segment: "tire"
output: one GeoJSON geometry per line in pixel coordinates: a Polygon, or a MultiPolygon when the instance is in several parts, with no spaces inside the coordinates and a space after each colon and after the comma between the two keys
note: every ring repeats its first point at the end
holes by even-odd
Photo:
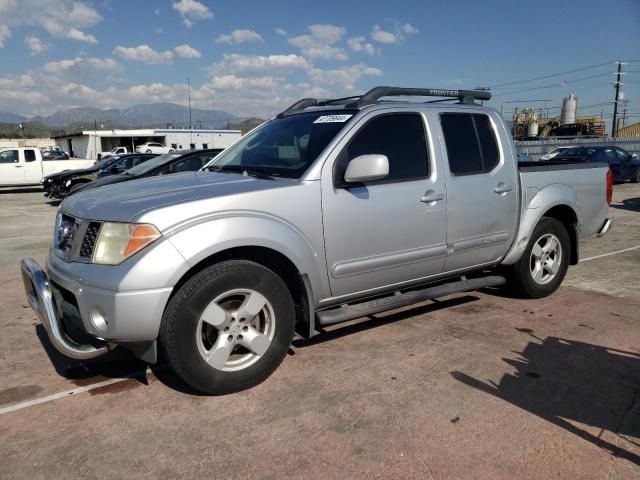
{"type": "Polygon", "coordinates": [[[508,274],[508,287],[519,296],[526,298],[542,298],[550,295],[559,288],[567,272],[571,253],[571,244],[569,234],[563,224],[554,218],[543,217],[535,228],[523,254],[517,263],[513,265],[508,274]],[[553,250],[554,240],[559,247],[553,250]]]}
{"type": "Polygon", "coordinates": [[[640,183],[640,167],[637,167],[631,180],[632,183],[640,183]]]}
{"type": "Polygon", "coordinates": [[[294,303],[287,287],[281,278],[272,271],[257,263],[245,260],[228,260],[206,268],[189,279],[172,297],[164,313],[159,336],[161,347],[170,366],[183,381],[200,392],[216,395],[237,392],[257,385],[269,377],[285,358],[293,338],[295,321],[294,303]]]}
{"type": "Polygon", "coordinates": [[[147,149],[145,153],[151,153],[153,152],[149,149],[147,149]]]}
{"type": "Polygon", "coordinates": [[[167,152],[170,154],[174,153],[176,151],[173,149],[171,149],[167,152]]]}

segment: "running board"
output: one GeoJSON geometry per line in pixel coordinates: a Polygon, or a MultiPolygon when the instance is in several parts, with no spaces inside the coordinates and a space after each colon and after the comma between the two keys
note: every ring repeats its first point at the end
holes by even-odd
{"type": "Polygon", "coordinates": [[[409,291],[404,293],[397,292],[392,295],[363,302],[351,304],[345,304],[336,308],[316,312],[317,324],[321,326],[327,326],[355,319],[361,317],[393,309],[460,292],[471,291],[489,287],[496,287],[506,283],[506,279],[502,276],[488,276],[479,278],[469,279],[464,278],[459,281],[450,282],[418,290],[409,291]]]}

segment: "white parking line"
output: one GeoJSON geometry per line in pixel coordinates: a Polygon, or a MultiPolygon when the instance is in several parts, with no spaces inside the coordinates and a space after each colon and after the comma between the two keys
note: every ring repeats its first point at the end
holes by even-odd
{"type": "Polygon", "coordinates": [[[53,401],[69,396],[87,392],[92,390],[128,380],[145,375],[150,372],[150,368],[145,371],[137,373],[127,377],[110,379],[105,381],[53,394],[43,397],[30,400],[20,403],[8,406],[0,409],[0,415],[16,411],[36,405],[53,401]]]}
{"type": "Polygon", "coordinates": [[[635,246],[603,254],[585,258],[584,259],[580,259],[580,263],[587,261],[593,260],[618,254],[638,249],[640,249],[640,245],[635,246]]]}

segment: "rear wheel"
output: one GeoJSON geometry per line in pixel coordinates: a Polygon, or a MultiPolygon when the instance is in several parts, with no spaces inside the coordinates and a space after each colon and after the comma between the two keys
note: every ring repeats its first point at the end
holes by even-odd
{"type": "Polygon", "coordinates": [[[571,245],[569,235],[564,225],[555,218],[543,217],[535,228],[528,244],[521,258],[511,269],[509,277],[509,287],[522,297],[529,298],[540,298],[545,297],[555,292],[562,282],[568,269],[571,245]]]}
{"type": "Polygon", "coordinates": [[[631,182],[634,183],[640,183],[640,167],[637,167],[632,177],[631,182]]]}
{"type": "Polygon", "coordinates": [[[256,263],[243,260],[230,260],[208,267],[187,281],[172,298],[163,317],[160,340],[169,364],[180,378],[195,389],[208,394],[226,394],[253,387],[268,378],[283,360],[292,341],[295,321],[294,304],[288,289],[280,277],[268,269],[256,263]]]}
{"type": "Polygon", "coordinates": [[[153,152],[149,149],[147,149],[145,153],[151,153],[153,152]]]}

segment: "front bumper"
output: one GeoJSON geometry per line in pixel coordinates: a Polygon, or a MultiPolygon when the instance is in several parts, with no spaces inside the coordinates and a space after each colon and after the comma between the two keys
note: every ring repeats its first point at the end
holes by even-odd
{"type": "Polygon", "coordinates": [[[613,222],[612,218],[607,218],[597,234],[597,237],[603,237],[609,230],[613,222]]]}
{"type": "Polygon", "coordinates": [[[48,277],[42,268],[31,258],[26,257],[21,260],[21,271],[28,302],[42,323],[54,348],[67,357],[80,360],[84,360],[94,358],[108,352],[110,348],[105,344],[99,347],[78,344],[66,334],[61,320],[58,316],[54,303],[52,289],[48,277]]]}

